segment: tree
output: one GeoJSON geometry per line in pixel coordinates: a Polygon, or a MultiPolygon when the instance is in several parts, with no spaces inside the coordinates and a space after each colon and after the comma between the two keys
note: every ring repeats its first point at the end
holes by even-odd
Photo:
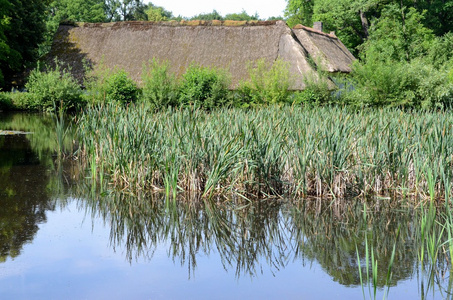
{"type": "Polygon", "coordinates": [[[244,10],[240,13],[236,13],[228,14],[225,16],[225,20],[244,21],[259,20],[259,16],[256,12],[255,15],[248,15],[246,11],[244,10]]]}
{"type": "Polygon", "coordinates": [[[50,8],[51,14],[58,19],[58,21],[64,20],[68,20],[78,22],[103,22],[106,20],[105,5],[104,0],[60,0],[51,2],[50,8]]]}
{"type": "Polygon", "coordinates": [[[120,0],[105,0],[105,12],[107,17],[107,21],[111,22],[114,21],[119,21],[120,19],[118,12],[117,12],[120,6],[120,0]]]}
{"type": "Polygon", "coordinates": [[[285,15],[289,26],[293,26],[299,23],[311,27],[314,21],[322,21],[324,24],[325,31],[335,31],[337,35],[349,49],[354,50],[368,39],[370,34],[369,30],[379,21],[384,12],[396,7],[402,11],[412,8],[420,14],[424,16],[421,20],[427,29],[431,29],[435,35],[440,36],[452,30],[453,26],[453,0],[343,0],[288,0],[287,6],[285,10],[285,15]]]}
{"type": "Polygon", "coordinates": [[[289,26],[300,24],[308,26],[312,26],[314,21],[322,21],[326,31],[335,31],[337,35],[349,49],[355,49],[359,44],[363,43],[368,36],[368,21],[371,13],[376,5],[381,0],[293,0],[289,0],[285,10],[285,14],[289,26]]]}
{"type": "Polygon", "coordinates": [[[426,11],[424,23],[428,28],[432,29],[434,33],[438,36],[444,35],[444,34],[453,30],[453,0],[425,0],[423,1],[417,1],[415,6],[419,12],[426,11]]]}
{"type": "Polygon", "coordinates": [[[11,9],[11,5],[8,1],[4,0],[0,0],[0,11],[4,13],[0,15],[0,87],[2,87],[4,82],[4,78],[3,71],[5,67],[2,65],[7,62],[10,51],[11,53],[11,48],[9,47],[8,42],[6,36],[6,32],[10,27],[10,17],[6,13],[11,9]]]}
{"type": "Polygon", "coordinates": [[[15,75],[31,65],[37,58],[38,54],[37,50],[39,43],[43,42],[45,30],[45,14],[46,8],[44,0],[0,0],[0,6],[1,10],[0,17],[0,79],[3,78],[3,83],[0,81],[0,86],[9,86],[15,75]]]}
{"type": "Polygon", "coordinates": [[[362,48],[363,52],[362,58],[366,60],[381,61],[410,61],[415,58],[425,56],[431,47],[435,37],[432,31],[424,26],[424,14],[420,13],[414,8],[400,7],[394,4],[387,6],[383,12],[381,17],[371,29],[369,38],[364,44],[362,48]]]}
{"type": "Polygon", "coordinates": [[[156,22],[161,21],[165,21],[171,19],[173,16],[172,12],[166,10],[162,7],[152,5],[154,4],[149,4],[148,8],[145,11],[148,21],[152,21],[156,22]]]}
{"type": "Polygon", "coordinates": [[[369,28],[378,17],[379,19],[381,11],[390,0],[356,0],[352,1],[348,0],[316,0],[313,10],[313,21],[323,21],[326,32],[335,30],[336,34],[349,49],[354,50],[369,37],[369,28]]]}
{"type": "Polygon", "coordinates": [[[142,0],[106,0],[105,5],[106,13],[108,21],[123,21],[142,20],[146,20],[147,18],[145,11],[147,7],[142,0]]]}
{"type": "Polygon", "coordinates": [[[300,24],[307,26],[313,26],[313,9],[315,0],[287,0],[288,3],[286,8],[284,14],[287,19],[287,22],[290,27],[300,24]]]}
{"type": "Polygon", "coordinates": [[[222,16],[215,10],[214,10],[210,13],[203,13],[192,17],[191,20],[224,20],[223,16],[222,16]]]}
{"type": "Polygon", "coordinates": [[[148,7],[149,6],[145,4],[141,1],[143,0],[135,0],[133,3],[133,5],[130,14],[130,20],[144,20],[144,21],[148,20],[148,17],[146,11],[148,7]]]}

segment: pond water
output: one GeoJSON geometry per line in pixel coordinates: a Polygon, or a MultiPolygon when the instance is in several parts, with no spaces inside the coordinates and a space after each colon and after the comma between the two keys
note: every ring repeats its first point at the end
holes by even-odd
{"type": "Polygon", "coordinates": [[[417,232],[419,216],[415,210],[401,208],[393,209],[384,203],[374,206],[367,219],[363,217],[364,204],[354,200],[339,203],[326,201],[302,201],[295,203],[279,200],[265,200],[254,203],[219,203],[215,202],[195,203],[166,201],[162,196],[132,196],[96,187],[86,178],[78,163],[68,159],[61,161],[55,156],[56,137],[52,118],[40,115],[10,114],[0,116],[0,129],[34,133],[0,135],[0,299],[269,299],[340,299],[383,298],[389,286],[389,299],[442,299],[451,297],[448,256],[440,254],[434,272],[429,266],[419,262],[420,244],[417,232]],[[366,245],[368,241],[378,262],[375,294],[371,280],[366,275],[366,245]],[[386,277],[395,242],[396,246],[391,279],[386,277]]]}

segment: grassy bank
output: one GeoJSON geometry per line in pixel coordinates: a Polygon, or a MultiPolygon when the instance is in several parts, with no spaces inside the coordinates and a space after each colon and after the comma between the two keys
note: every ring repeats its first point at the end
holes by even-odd
{"type": "Polygon", "coordinates": [[[397,110],[355,111],[339,108],[304,109],[299,107],[270,107],[253,110],[229,109],[216,110],[209,113],[197,110],[171,110],[155,113],[142,104],[126,106],[112,104],[88,109],[81,115],[78,125],[82,143],[81,155],[90,163],[93,176],[106,173],[108,179],[118,187],[133,190],[164,190],[168,196],[175,196],[180,192],[206,197],[221,195],[241,195],[248,198],[258,196],[317,196],[346,197],[370,194],[403,196],[415,199],[435,199],[439,201],[449,201],[451,193],[453,146],[453,117],[450,113],[404,112],[397,110]]]}

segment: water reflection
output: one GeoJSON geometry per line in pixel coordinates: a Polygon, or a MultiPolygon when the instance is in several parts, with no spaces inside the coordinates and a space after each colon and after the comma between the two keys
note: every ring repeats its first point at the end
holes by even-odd
{"type": "Polygon", "coordinates": [[[70,161],[65,162],[55,161],[53,157],[56,142],[55,133],[52,129],[52,120],[50,116],[18,114],[0,115],[0,128],[5,129],[35,132],[28,135],[6,135],[0,136],[0,262],[6,261],[9,257],[14,258],[20,255],[23,245],[32,241],[38,230],[38,224],[46,222],[46,211],[51,211],[55,209],[56,197],[63,198],[69,182],[67,173],[63,171],[65,165],[69,168],[70,161]]]}
{"type": "Polygon", "coordinates": [[[319,214],[315,213],[310,208],[293,213],[292,217],[294,221],[295,238],[303,241],[300,246],[300,257],[318,261],[326,272],[331,275],[333,279],[343,285],[350,286],[360,285],[359,269],[357,259],[357,250],[361,259],[362,274],[366,274],[365,252],[366,247],[365,236],[374,250],[375,257],[378,261],[378,271],[377,286],[382,287],[386,285],[386,277],[394,244],[397,243],[397,250],[393,266],[393,274],[390,286],[396,285],[398,281],[404,280],[412,277],[418,263],[416,233],[414,229],[413,214],[410,210],[406,211],[397,211],[390,209],[369,213],[365,221],[363,214],[364,207],[362,203],[347,203],[342,206],[340,215],[327,207],[323,208],[323,213],[319,214]],[[401,230],[397,239],[398,226],[401,230]]]}
{"type": "MultiPolygon", "coordinates": [[[[111,193],[101,197],[87,198],[86,209],[93,214],[100,214],[111,227],[111,242],[114,247],[126,247],[128,259],[132,261],[140,257],[152,258],[156,245],[168,242],[168,254],[171,259],[188,267],[189,277],[195,274],[197,266],[197,256],[208,255],[214,251],[220,255],[223,266],[226,271],[234,270],[237,277],[249,276],[253,277],[268,271],[276,273],[289,264],[298,263],[308,265],[316,260],[332,279],[345,286],[357,287],[361,285],[357,257],[357,251],[361,261],[362,274],[366,274],[365,251],[366,247],[365,236],[368,241],[368,247],[373,247],[375,258],[378,262],[378,275],[376,286],[381,288],[387,285],[394,286],[399,282],[417,277],[420,269],[418,255],[420,251],[419,214],[411,209],[396,209],[392,208],[380,209],[375,204],[373,213],[369,211],[366,220],[363,216],[364,207],[362,203],[354,201],[335,208],[326,201],[320,203],[304,201],[297,205],[279,200],[265,200],[253,203],[179,202],[167,201],[156,196],[148,198],[131,196],[119,193],[111,193]],[[387,272],[395,242],[396,248],[391,280],[387,284],[387,272]]],[[[437,263],[436,273],[447,271],[447,254],[441,254],[437,263]]],[[[441,286],[446,279],[438,276],[441,286]]]]}
{"type": "Polygon", "coordinates": [[[282,208],[286,204],[275,201],[265,201],[247,205],[239,209],[233,205],[222,205],[212,202],[167,202],[161,199],[153,199],[130,196],[119,193],[113,193],[106,196],[86,201],[88,209],[92,214],[100,213],[109,224],[111,228],[111,240],[114,247],[124,245],[127,250],[127,257],[131,260],[142,256],[151,258],[157,244],[169,241],[168,255],[175,261],[179,261],[182,265],[187,264],[190,274],[195,272],[197,264],[197,255],[201,254],[208,255],[213,251],[218,251],[225,269],[234,269],[238,277],[246,274],[254,276],[262,270],[263,264],[267,261],[271,270],[276,271],[286,265],[290,260],[289,254],[296,244],[288,238],[289,225],[282,212],[282,208]]]}
{"type": "Polygon", "coordinates": [[[222,203],[214,201],[168,201],[159,195],[143,196],[134,196],[123,193],[108,191],[108,187],[101,188],[87,179],[73,186],[73,181],[83,178],[79,168],[68,160],[58,160],[55,155],[56,139],[51,118],[39,116],[0,116],[0,128],[36,132],[32,135],[0,136],[0,262],[19,256],[24,245],[33,241],[41,223],[46,222],[46,211],[55,210],[57,203],[64,206],[64,199],[70,196],[79,197],[79,205],[96,219],[101,217],[110,228],[110,241],[113,248],[126,250],[126,257],[132,263],[143,258],[152,259],[157,248],[165,245],[170,259],[187,268],[189,279],[196,274],[198,262],[201,256],[219,256],[224,269],[235,274],[237,278],[258,277],[262,273],[278,274],[281,270],[293,264],[309,265],[316,262],[335,281],[346,287],[356,287],[360,285],[358,253],[362,273],[366,274],[365,254],[367,240],[369,247],[374,249],[375,259],[379,262],[376,286],[382,288],[387,284],[386,276],[395,242],[396,248],[392,277],[388,285],[394,286],[406,280],[419,281],[420,295],[425,295],[431,286],[448,295],[452,288],[449,276],[450,258],[447,251],[441,251],[435,266],[429,265],[426,258],[424,266],[427,277],[422,274],[419,256],[422,244],[420,229],[421,212],[379,200],[369,201],[365,219],[363,204],[358,200],[340,202],[320,200],[293,202],[274,199],[250,202],[227,201],[222,203]]]}
{"type": "Polygon", "coordinates": [[[39,164],[39,160],[30,148],[29,142],[23,134],[19,136],[0,136],[0,221],[0,261],[5,261],[9,255],[13,258],[19,255],[23,244],[31,241],[38,230],[38,224],[46,221],[45,211],[54,209],[54,204],[49,199],[48,189],[49,175],[45,166],[39,164]]]}
{"type": "MultiPolygon", "coordinates": [[[[0,113],[0,129],[7,130],[13,130],[31,132],[33,133],[24,137],[30,142],[29,147],[39,160],[45,160],[48,162],[52,155],[49,155],[57,149],[57,143],[55,130],[54,117],[49,114],[6,113],[0,113]]],[[[70,143],[69,139],[66,143],[70,143]]]]}

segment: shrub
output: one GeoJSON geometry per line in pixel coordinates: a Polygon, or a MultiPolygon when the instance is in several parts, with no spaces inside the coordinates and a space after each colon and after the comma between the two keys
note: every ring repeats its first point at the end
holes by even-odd
{"type": "Polygon", "coordinates": [[[85,98],[90,104],[103,103],[109,103],[117,101],[123,103],[135,102],[138,98],[139,92],[137,85],[132,79],[130,79],[126,71],[118,68],[112,69],[105,67],[102,62],[97,69],[90,72],[85,81],[86,91],[85,98]]]}
{"type": "Polygon", "coordinates": [[[193,65],[191,65],[183,76],[179,92],[179,100],[181,105],[192,105],[210,110],[211,109],[225,105],[228,101],[229,92],[228,88],[230,83],[230,75],[224,70],[209,68],[193,65]]]}
{"type": "Polygon", "coordinates": [[[0,92],[0,111],[5,110],[10,110],[13,106],[12,101],[8,94],[0,92]]]}
{"type": "Polygon", "coordinates": [[[452,61],[453,55],[453,51],[450,50],[453,49],[453,33],[450,32],[441,37],[436,37],[432,43],[431,43],[427,57],[428,62],[437,68],[448,63],[452,61]]]}
{"type": "Polygon", "coordinates": [[[175,76],[169,72],[169,66],[168,62],[160,63],[154,58],[148,65],[144,67],[142,78],[143,83],[142,96],[143,101],[147,102],[155,109],[160,109],[165,107],[178,105],[178,84],[175,76]]]}
{"type": "Polygon", "coordinates": [[[311,77],[306,75],[304,79],[305,86],[304,90],[297,92],[293,95],[292,102],[296,104],[302,104],[312,106],[326,105],[334,102],[334,93],[333,89],[334,85],[320,70],[315,77],[311,77]]]}
{"type": "Polygon", "coordinates": [[[119,69],[113,72],[106,80],[106,100],[109,102],[118,101],[124,103],[135,102],[138,97],[138,88],[136,84],[133,80],[129,78],[127,73],[123,69],[119,69]]]}
{"type": "Polygon", "coordinates": [[[31,94],[27,92],[11,91],[13,92],[4,93],[4,95],[8,97],[10,99],[11,103],[11,109],[20,110],[29,110],[31,106],[30,103],[34,102],[32,94],[31,94]]]}
{"type": "Polygon", "coordinates": [[[76,108],[81,105],[82,95],[81,88],[72,76],[69,71],[61,67],[61,66],[57,61],[55,70],[41,71],[37,68],[32,71],[25,86],[29,93],[24,99],[26,103],[20,103],[29,109],[48,111],[53,111],[59,102],[63,100],[63,108],[66,110],[76,108]]]}
{"type": "Polygon", "coordinates": [[[293,80],[290,75],[288,63],[279,59],[274,62],[271,67],[263,58],[257,61],[254,67],[251,63],[248,68],[250,77],[249,81],[244,81],[240,83],[238,90],[239,98],[236,100],[240,102],[237,105],[247,107],[262,104],[268,104],[288,102],[291,94],[289,88],[293,80]]]}
{"type": "Polygon", "coordinates": [[[453,84],[453,60],[451,64],[452,66],[448,74],[449,83],[452,84],[453,84]]]}
{"type": "Polygon", "coordinates": [[[410,108],[441,108],[452,105],[453,99],[453,85],[448,79],[448,70],[446,67],[436,68],[423,59],[415,59],[410,62],[396,62],[392,61],[384,62],[379,62],[355,63],[353,70],[353,83],[354,89],[350,91],[345,91],[342,95],[343,100],[347,103],[362,106],[396,106],[410,108]]]}

